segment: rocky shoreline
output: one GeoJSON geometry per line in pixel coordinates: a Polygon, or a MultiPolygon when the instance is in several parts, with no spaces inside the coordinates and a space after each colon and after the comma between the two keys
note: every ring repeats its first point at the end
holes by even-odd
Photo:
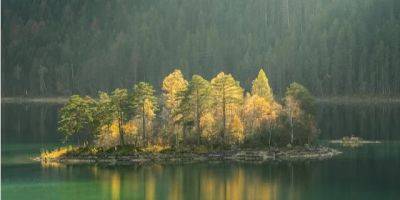
{"type": "Polygon", "coordinates": [[[128,155],[123,155],[119,156],[115,155],[87,155],[61,156],[57,158],[49,159],[37,158],[34,159],[46,163],[78,164],[87,164],[91,163],[95,164],[122,165],[129,165],[149,163],[187,163],[221,161],[246,162],[257,162],[280,161],[316,160],[328,159],[340,154],[342,153],[334,148],[322,147],[304,148],[290,148],[266,150],[233,150],[217,152],[201,153],[177,153],[173,152],[165,153],[132,153],[128,155]]]}

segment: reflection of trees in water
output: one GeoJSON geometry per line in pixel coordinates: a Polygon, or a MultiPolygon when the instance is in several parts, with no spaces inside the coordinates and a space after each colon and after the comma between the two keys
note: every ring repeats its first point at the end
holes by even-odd
{"type": "Polygon", "coordinates": [[[358,105],[352,104],[341,105],[335,104],[320,104],[317,117],[318,122],[318,126],[321,130],[321,137],[325,139],[338,139],[347,136],[354,135],[369,140],[387,140],[400,139],[400,135],[396,134],[400,131],[400,124],[396,121],[398,116],[400,116],[400,105],[396,104],[356,104],[358,105]]]}
{"type": "MultiPolygon", "coordinates": [[[[341,199],[343,195],[363,191],[372,185],[397,192],[398,172],[400,161],[398,157],[399,143],[383,143],[375,145],[366,145],[353,152],[355,155],[345,153],[343,159],[334,160],[286,163],[288,162],[258,164],[252,163],[247,164],[241,163],[216,163],[212,164],[205,163],[181,165],[156,165],[105,167],[101,166],[48,166],[43,173],[47,180],[56,177],[67,182],[87,182],[91,184],[85,186],[88,194],[95,191],[98,198],[103,199],[207,199],[320,199],[329,194],[328,199],[341,199]],[[336,191],[332,195],[330,191],[336,191]],[[368,159],[364,158],[368,154],[368,159]]],[[[76,184],[71,190],[79,190],[82,185],[76,184]]],[[[82,195],[75,198],[70,199],[82,199],[82,195]]]]}
{"type": "MultiPolygon", "coordinates": [[[[59,143],[63,138],[62,134],[58,133],[57,129],[58,111],[61,105],[53,104],[48,104],[34,103],[30,104],[8,103],[6,104],[2,104],[2,113],[4,117],[2,119],[2,137],[6,139],[8,143],[59,143]]],[[[80,138],[72,137],[70,141],[75,142],[80,138]]],[[[87,137],[87,134],[80,134],[81,139],[87,137]]]]}
{"type": "Polygon", "coordinates": [[[303,190],[311,185],[312,175],[311,165],[305,163],[289,164],[242,164],[229,163],[225,164],[201,164],[179,165],[162,165],[118,167],[104,167],[96,166],[88,167],[91,177],[101,184],[101,191],[103,196],[109,199],[127,199],[131,198],[148,199],[238,199],[276,199],[280,198],[287,199],[299,199],[303,190]]]}
{"type": "Polygon", "coordinates": [[[42,136],[46,136],[47,134],[46,122],[47,116],[47,112],[48,108],[47,106],[43,106],[40,108],[40,112],[39,127],[39,134],[42,136]]]}

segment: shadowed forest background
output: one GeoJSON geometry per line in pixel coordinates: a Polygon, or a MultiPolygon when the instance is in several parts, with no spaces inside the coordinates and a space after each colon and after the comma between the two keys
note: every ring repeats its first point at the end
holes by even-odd
{"type": "Polygon", "coordinates": [[[67,1],[49,0],[12,1],[6,0],[2,2],[2,61],[2,96],[64,96],[74,94],[96,94],[99,90],[110,91],[118,87],[130,88],[135,82],[144,81],[149,82],[159,89],[163,78],[175,68],[181,69],[186,78],[196,73],[209,79],[221,71],[232,73],[245,89],[249,89],[252,81],[261,67],[266,71],[275,94],[282,95],[289,83],[296,81],[306,86],[316,96],[365,95],[375,95],[396,96],[400,94],[400,1],[396,0],[253,0],[249,1],[237,0],[131,0],[109,1],[101,0],[91,1],[71,0],[67,1]]]}

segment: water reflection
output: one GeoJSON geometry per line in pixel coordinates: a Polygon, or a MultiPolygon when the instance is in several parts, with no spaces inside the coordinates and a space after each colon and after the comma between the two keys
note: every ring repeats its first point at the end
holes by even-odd
{"type": "Polygon", "coordinates": [[[93,166],[75,166],[57,165],[47,166],[43,172],[43,176],[57,176],[73,180],[77,178],[93,180],[101,185],[98,196],[107,199],[119,200],[120,199],[145,199],[149,200],[156,199],[241,199],[298,199],[304,188],[309,186],[313,176],[310,170],[310,165],[306,163],[278,164],[257,164],[219,163],[209,164],[203,163],[192,165],[159,165],[119,167],[93,166]],[[73,170],[75,174],[71,173],[73,170]]]}
{"type": "MultiPolygon", "coordinates": [[[[100,184],[96,197],[107,199],[210,199],[324,199],[356,198],[360,197],[373,199],[382,196],[389,198],[395,197],[398,193],[397,189],[399,177],[398,169],[400,165],[400,158],[399,143],[385,143],[381,144],[369,144],[347,152],[339,158],[332,160],[310,162],[272,163],[257,164],[251,163],[203,163],[183,165],[176,164],[172,165],[117,166],[93,166],[89,165],[75,166],[63,166],[59,168],[50,167],[44,169],[42,176],[59,177],[57,179],[77,182],[86,181],[94,182],[93,187],[100,184]],[[371,193],[372,186],[377,192],[371,193]],[[336,192],[327,196],[332,191],[336,192]]],[[[76,190],[81,189],[76,186],[76,190]]]]}
{"type": "Polygon", "coordinates": [[[57,127],[57,121],[58,119],[57,112],[61,106],[56,104],[10,104],[6,103],[1,105],[1,110],[2,114],[1,123],[2,124],[1,129],[2,144],[19,143],[48,143],[57,142],[61,141],[61,135],[56,133],[57,127]]]}
{"type": "MultiPolygon", "coordinates": [[[[250,164],[228,163],[208,163],[185,165],[165,165],[113,167],[108,166],[47,164],[34,163],[28,158],[40,153],[41,148],[49,149],[48,143],[59,146],[62,136],[56,132],[58,105],[34,104],[2,104],[2,125],[1,129],[2,145],[2,194],[5,199],[195,199],[343,199],[394,199],[400,195],[398,189],[400,161],[400,143],[392,143],[372,144],[349,150],[341,156],[332,160],[314,162],[250,164]]],[[[347,105],[319,104],[318,109],[318,122],[322,132],[321,137],[325,139],[336,139],[351,133],[366,139],[381,140],[399,140],[400,124],[397,120],[400,115],[400,105],[347,105]]]]}
{"type": "Polygon", "coordinates": [[[354,135],[369,140],[400,140],[400,123],[398,123],[400,112],[400,104],[346,104],[342,105],[338,104],[319,104],[318,107],[317,117],[318,125],[321,130],[321,137],[324,139],[338,139],[347,136],[354,135]]]}

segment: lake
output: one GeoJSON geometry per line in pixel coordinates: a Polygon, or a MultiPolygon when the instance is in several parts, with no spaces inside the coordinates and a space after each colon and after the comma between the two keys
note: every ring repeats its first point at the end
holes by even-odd
{"type": "Polygon", "coordinates": [[[242,163],[208,163],[134,166],[116,167],[88,165],[77,165],[73,166],[57,165],[45,166],[31,160],[30,158],[38,155],[42,149],[50,149],[60,145],[62,136],[56,132],[57,120],[57,111],[61,105],[51,104],[18,104],[8,103],[1,105],[1,145],[1,163],[2,199],[167,199],[336,199],[399,199],[400,193],[400,104],[347,104],[319,103],[317,118],[321,134],[321,143],[351,134],[370,140],[383,140],[381,144],[369,144],[355,149],[336,147],[342,150],[343,154],[330,160],[299,162],[279,162],[258,164],[242,163]]]}

